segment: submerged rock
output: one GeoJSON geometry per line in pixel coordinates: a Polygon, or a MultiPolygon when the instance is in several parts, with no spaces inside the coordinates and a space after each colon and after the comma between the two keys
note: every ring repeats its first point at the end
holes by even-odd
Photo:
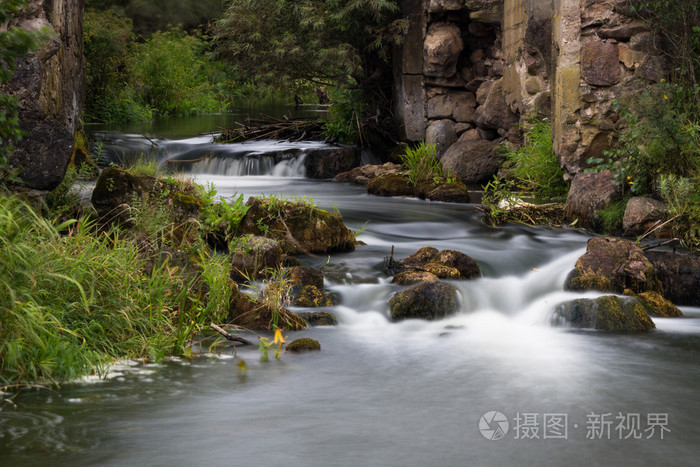
{"type": "Polygon", "coordinates": [[[332,326],[337,325],[337,318],[331,313],[327,311],[315,311],[311,312],[301,312],[296,314],[304,319],[310,326],[332,326]]]}
{"type": "Polygon", "coordinates": [[[309,338],[300,338],[296,339],[286,346],[286,351],[291,352],[299,352],[317,350],[321,350],[321,346],[319,342],[313,339],[309,338]]]}
{"type": "Polygon", "coordinates": [[[588,328],[606,331],[625,332],[646,331],[656,328],[644,306],[636,298],[622,298],[611,295],[591,299],[578,299],[563,303],[555,307],[552,319],[552,325],[565,325],[576,328],[588,328]]]}
{"type": "Polygon", "coordinates": [[[452,285],[439,281],[429,281],[416,284],[396,293],[390,300],[391,318],[397,321],[405,319],[418,319],[433,320],[442,318],[456,312],[458,308],[458,300],[457,289],[452,285]]]}
{"type": "Polygon", "coordinates": [[[656,278],[654,267],[644,254],[643,250],[635,244],[626,240],[608,237],[594,237],[589,240],[587,246],[587,252],[578,259],[574,269],[567,278],[564,289],[571,290],[596,290],[607,292],[623,293],[624,289],[629,289],[636,293],[648,291],[662,292],[661,282],[656,278]]]}

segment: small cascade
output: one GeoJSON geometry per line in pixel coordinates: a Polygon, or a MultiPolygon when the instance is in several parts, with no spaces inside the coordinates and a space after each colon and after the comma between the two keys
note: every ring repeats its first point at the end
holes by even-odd
{"type": "Polygon", "coordinates": [[[179,140],[151,139],[142,135],[126,134],[109,135],[107,146],[102,156],[103,163],[114,162],[124,164],[128,164],[139,159],[155,159],[161,164],[165,164],[180,171],[209,175],[232,176],[270,176],[284,178],[303,178],[306,174],[303,162],[310,151],[329,150],[335,147],[327,143],[306,141],[298,142],[267,140],[223,144],[213,143],[211,135],[200,136],[179,140]]]}

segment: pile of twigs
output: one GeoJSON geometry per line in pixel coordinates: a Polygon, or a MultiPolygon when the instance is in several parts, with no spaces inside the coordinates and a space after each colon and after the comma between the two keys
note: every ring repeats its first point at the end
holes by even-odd
{"type": "Polygon", "coordinates": [[[285,119],[278,119],[264,115],[262,119],[246,118],[243,123],[236,123],[237,127],[229,129],[223,129],[219,136],[215,137],[214,141],[220,143],[227,143],[269,139],[280,140],[297,141],[304,140],[323,141],[327,139],[323,132],[323,125],[316,119],[297,119],[293,120],[285,119]]]}

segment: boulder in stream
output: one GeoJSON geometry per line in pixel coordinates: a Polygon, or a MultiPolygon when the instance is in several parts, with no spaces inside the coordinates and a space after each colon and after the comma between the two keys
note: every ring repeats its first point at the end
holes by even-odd
{"type": "MultiPolygon", "coordinates": [[[[473,279],[481,276],[481,271],[476,261],[469,256],[461,252],[453,250],[444,250],[440,251],[433,247],[423,247],[411,255],[397,262],[390,258],[387,261],[387,269],[396,275],[400,273],[411,272],[426,272],[431,274],[440,279],[473,279]]],[[[400,280],[413,280],[408,278],[412,276],[404,274],[400,280]]],[[[422,280],[429,279],[429,276],[422,276],[422,280]]],[[[419,275],[414,278],[418,279],[419,275]]]]}
{"type": "Polygon", "coordinates": [[[625,297],[621,298],[613,295],[607,295],[593,299],[577,299],[560,304],[556,307],[551,321],[553,325],[594,329],[606,331],[623,332],[648,331],[656,328],[645,308],[637,299],[625,297]]]}
{"type": "Polygon", "coordinates": [[[339,251],[352,251],[355,247],[355,235],[345,225],[340,214],[329,212],[318,208],[311,202],[305,199],[293,201],[280,199],[275,197],[265,198],[250,197],[247,202],[248,210],[241,222],[239,230],[242,234],[262,235],[276,240],[285,254],[320,254],[339,251]]]}
{"type": "Polygon", "coordinates": [[[321,350],[321,345],[317,340],[309,338],[300,338],[296,339],[286,346],[285,350],[288,352],[301,352],[306,351],[321,350]]]}
{"type": "Polygon", "coordinates": [[[284,330],[301,330],[307,328],[305,321],[296,314],[282,307],[271,305],[248,294],[241,292],[235,284],[232,286],[232,294],[229,303],[229,314],[228,319],[230,323],[251,330],[272,330],[276,318],[277,326],[284,330]]]}
{"type": "Polygon", "coordinates": [[[418,319],[433,320],[443,318],[458,311],[458,295],[456,287],[441,281],[429,281],[416,284],[396,293],[390,300],[391,318],[397,321],[405,319],[418,319]]]}
{"type": "Polygon", "coordinates": [[[662,292],[662,285],[656,277],[654,267],[640,247],[629,241],[617,238],[607,237],[594,237],[588,241],[586,253],[577,260],[575,268],[566,279],[565,290],[596,290],[607,292],[623,293],[626,288],[635,293],[649,291],[662,292]]]}

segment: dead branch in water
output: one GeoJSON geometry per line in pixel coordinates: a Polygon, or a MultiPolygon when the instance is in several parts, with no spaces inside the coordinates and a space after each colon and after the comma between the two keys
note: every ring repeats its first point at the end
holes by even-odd
{"type": "Polygon", "coordinates": [[[328,138],[323,133],[324,127],[317,119],[310,119],[282,120],[267,116],[262,119],[255,119],[247,118],[243,124],[237,123],[238,128],[223,129],[219,136],[214,138],[214,141],[220,143],[227,143],[249,141],[264,139],[287,140],[294,142],[302,140],[307,140],[324,141],[328,138]]]}
{"type": "Polygon", "coordinates": [[[245,345],[254,345],[253,342],[241,337],[232,335],[214,323],[210,323],[210,327],[217,332],[227,339],[227,340],[241,343],[245,345]]]}

